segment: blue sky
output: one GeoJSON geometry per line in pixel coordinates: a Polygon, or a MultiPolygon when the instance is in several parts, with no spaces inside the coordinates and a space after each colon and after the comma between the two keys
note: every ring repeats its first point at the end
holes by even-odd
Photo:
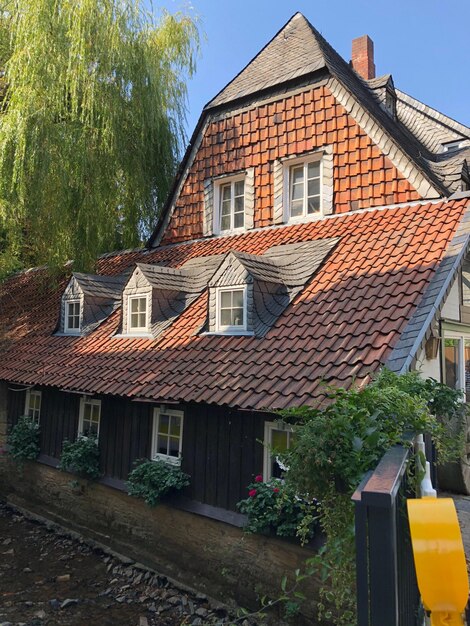
{"type": "Polygon", "coordinates": [[[366,33],[374,40],[377,75],[392,73],[397,87],[470,127],[470,74],[468,68],[470,57],[470,0],[334,0],[239,0],[235,2],[220,0],[192,0],[190,4],[181,0],[152,0],[155,7],[163,7],[172,12],[183,10],[199,16],[202,30],[205,34],[196,75],[188,86],[189,98],[188,130],[191,135],[203,106],[248,63],[296,11],[302,12],[344,58],[350,60],[351,40],[366,33]]]}

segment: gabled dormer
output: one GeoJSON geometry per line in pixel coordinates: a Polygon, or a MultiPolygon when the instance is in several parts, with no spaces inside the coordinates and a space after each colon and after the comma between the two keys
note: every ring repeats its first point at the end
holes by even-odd
{"type": "Polygon", "coordinates": [[[122,316],[121,335],[126,336],[141,336],[156,337],[176,319],[193,302],[198,298],[207,286],[210,279],[222,261],[223,257],[215,255],[210,257],[201,257],[190,260],[179,268],[172,268],[161,265],[153,264],[138,263],[128,280],[122,293],[122,316]]]}
{"type": "Polygon", "coordinates": [[[392,76],[391,74],[386,74],[386,75],[366,81],[375,98],[379,103],[382,109],[394,120],[397,118],[397,96],[392,76]]]}
{"type": "Polygon", "coordinates": [[[85,335],[92,331],[119,307],[121,300],[121,292],[127,276],[104,276],[78,273],[74,273],[67,286],[62,297],[58,334],[75,335],[85,335]]]}
{"type": "Polygon", "coordinates": [[[228,254],[212,278],[209,283],[208,316],[205,331],[210,334],[253,335],[257,337],[263,337],[294,298],[304,287],[340,239],[332,238],[304,243],[275,246],[262,255],[256,255],[235,251],[228,254]]]}

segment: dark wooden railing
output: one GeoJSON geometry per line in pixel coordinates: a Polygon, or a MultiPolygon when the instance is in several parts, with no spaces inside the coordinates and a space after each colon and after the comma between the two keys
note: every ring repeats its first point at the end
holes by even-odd
{"type": "Polygon", "coordinates": [[[358,626],[422,626],[423,619],[414,566],[406,507],[406,498],[415,496],[409,484],[406,470],[411,451],[406,447],[396,446],[387,451],[374,471],[367,474],[353,495],[355,506],[358,626]]]}

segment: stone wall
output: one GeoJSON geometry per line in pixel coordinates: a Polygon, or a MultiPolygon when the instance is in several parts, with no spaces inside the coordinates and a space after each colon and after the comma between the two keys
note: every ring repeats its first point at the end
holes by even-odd
{"type": "MultiPolygon", "coordinates": [[[[227,604],[234,603],[253,609],[259,608],[257,596],[267,594],[274,598],[280,596],[280,580],[284,574],[291,578],[296,568],[302,568],[306,558],[312,556],[311,550],[280,540],[245,534],[236,527],[162,504],[153,509],[122,492],[101,484],[78,480],[68,474],[38,463],[27,463],[21,476],[9,461],[0,470],[0,496],[10,503],[42,516],[93,539],[168,576],[227,604]]],[[[304,613],[312,619],[314,612],[314,601],[319,583],[311,578],[304,589],[308,598],[304,613]]]]}

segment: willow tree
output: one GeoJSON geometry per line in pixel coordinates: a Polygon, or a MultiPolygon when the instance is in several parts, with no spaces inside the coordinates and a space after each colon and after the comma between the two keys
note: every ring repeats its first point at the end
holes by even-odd
{"type": "Polygon", "coordinates": [[[193,74],[199,36],[194,21],[187,16],[162,13],[158,19],[144,11],[139,0],[14,0],[1,15],[0,42],[0,65],[4,64],[6,87],[0,119],[0,273],[13,267],[50,263],[56,265],[73,258],[76,268],[89,269],[100,252],[139,244],[149,233],[167,193],[178,162],[183,141],[186,106],[186,80],[193,74]]]}

